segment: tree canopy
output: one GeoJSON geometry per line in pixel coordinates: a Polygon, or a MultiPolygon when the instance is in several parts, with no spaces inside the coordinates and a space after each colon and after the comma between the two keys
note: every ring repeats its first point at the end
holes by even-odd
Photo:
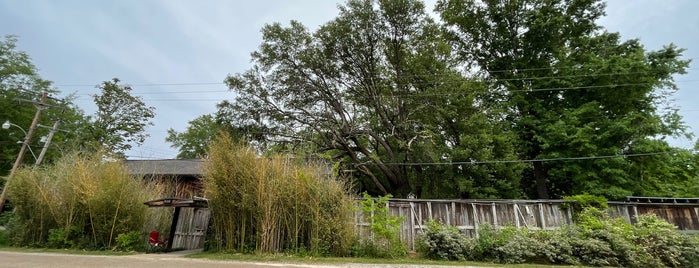
{"type": "Polygon", "coordinates": [[[107,151],[121,156],[135,145],[141,145],[149,135],[146,132],[146,127],[154,125],[150,120],[155,117],[155,107],[147,106],[140,96],[133,96],[131,93],[132,88],[128,85],[119,85],[119,78],[115,78],[110,81],[105,81],[97,87],[101,90],[101,93],[94,96],[94,101],[97,106],[97,110],[94,115],[90,117],[91,122],[86,128],[86,134],[91,141],[95,141],[97,146],[104,147],[107,151]]]}
{"type": "Polygon", "coordinates": [[[638,39],[622,40],[618,34],[605,31],[596,21],[604,14],[604,2],[592,0],[545,0],[505,1],[443,0],[436,5],[453,43],[458,49],[463,61],[474,65],[489,82],[492,90],[502,91],[504,102],[509,109],[507,120],[513,124],[519,156],[524,159],[546,159],[624,155],[639,157],[589,159],[577,161],[534,162],[523,178],[523,182],[536,186],[535,191],[530,191],[530,196],[546,198],[585,192],[614,197],[634,194],[640,187],[637,175],[627,172],[645,161],[643,155],[670,152],[666,143],[655,140],[660,137],[685,134],[685,129],[676,110],[669,109],[668,97],[677,89],[673,82],[673,76],[684,73],[690,61],[682,59],[682,50],[670,44],[658,51],[646,51],[638,39]],[[647,146],[653,142],[660,146],[647,146]]]}
{"type": "MultiPolygon", "coordinates": [[[[360,190],[378,194],[390,193],[399,197],[412,193],[420,197],[454,198],[554,198],[585,193],[617,198],[629,195],[666,196],[690,196],[699,194],[694,184],[699,178],[696,151],[669,146],[666,137],[690,136],[670,97],[677,91],[673,77],[685,73],[690,61],[681,56],[684,50],[670,44],[656,51],[646,50],[638,39],[623,40],[619,34],[608,31],[597,22],[604,14],[605,4],[598,0],[440,0],[435,7],[438,19],[429,16],[422,2],[417,0],[350,0],[339,7],[339,15],[312,32],[295,20],[288,24],[272,23],[262,29],[262,44],[252,55],[252,67],[245,72],[227,76],[226,82],[235,95],[234,99],[220,103],[215,118],[255,144],[260,152],[287,151],[309,157],[322,157],[334,163],[338,173],[355,179],[360,190]]],[[[189,136],[170,136],[183,153],[188,149],[178,138],[190,139],[189,144],[201,144],[198,118],[190,123],[189,136]]]]}
{"type": "Polygon", "coordinates": [[[263,44],[252,54],[253,67],[246,72],[230,76],[226,81],[237,96],[229,108],[236,110],[231,121],[262,125],[266,136],[277,144],[306,144],[304,150],[329,158],[338,163],[339,170],[357,177],[361,187],[372,192],[404,196],[410,192],[425,197],[518,197],[519,165],[471,165],[472,160],[514,159],[515,155],[502,121],[492,120],[501,117],[500,110],[490,106],[481,96],[487,85],[481,81],[462,76],[450,45],[446,42],[438,24],[429,17],[420,1],[353,1],[341,7],[339,16],[311,33],[300,23],[292,21],[288,27],[277,23],[263,27],[263,44]],[[415,163],[438,163],[451,161],[466,163],[459,165],[415,165],[415,163]]]}
{"type": "MultiPolygon", "coordinates": [[[[51,86],[51,82],[43,79],[39,75],[37,69],[32,62],[28,54],[16,48],[17,37],[11,36],[5,36],[0,42],[0,123],[7,121],[17,126],[12,126],[8,129],[0,129],[0,174],[7,174],[13,165],[25,136],[24,131],[28,131],[37,108],[31,103],[38,101],[40,94],[45,92],[51,94],[55,94],[59,92],[51,86]]],[[[78,124],[84,119],[83,112],[72,103],[70,98],[63,100],[48,98],[45,103],[53,107],[43,110],[39,119],[39,124],[49,126],[59,120],[63,126],[78,124]]],[[[36,159],[29,154],[37,156],[44,145],[40,141],[40,137],[47,135],[49,130],[39,127],[29,145],[30,150],[25,158],[25,163],[33,163],[36,159]]],[[[74,139],[76,132],[59,132],[53,137],[52,144],[63,144],[74,139]]],[[[54,147],[48,150],[44,161],[51,161],[61,152],[54,147]]]]}
{"type": "Polygon", "coordinates": [[[398,196],[411,192],[423,197],[557,197],[586,192],[615,198],[633,194],[672,194],[664,187],[650,187],[668,182],[664,174],[679,167],[650,164],[675,156],[686,156],[687,152],[675,152],[661,137],[686,135],[685,128],[676,110],[669,109],[669,97],[676,89],[672,76],[684,73],[689,61],[682,59],[682,50],[671,44],[658,51],[647,51],[638,40],[622,40],[618,34],[605,31],[596,21],[605,14],[602,1],[581,0],[478,1],[472,0],[442,0],[435,7],[442,21],[434,21],[425,11],[421,1],[351,0],[339,7],[339,16],[313,32],[293,20],[287,27],[275,22],[262,28],[263,41],[259,49],[252,53],[253,67],[246,72],[229,76],[226,81],[237,97],[225,107],[233,125],[255,125],[276,148],[291,148],[326,157],[338,163],[339,170],[358,178],[363,189],[378,193],[392,193],[398,196]],[[644,176],[651,181],[638,180],[638,176],[644,176]]]}
{"type": "MultiPolygon", "coordinates": [[[[55,132],[44,161],[49,162],[68,150],[84,150],[93,151],[97,147],[104,147],[107,151],[121,155],[132,146],[142,143],[147,136],[145,130],[154,116],[154,108],[146,106],[141,99],[130,94],[131,87],[120,85],[118,79],[106,81],[99,86],[102,94],[95,95],[94,101],[98,108],[97,112],[92,116],[86,115],[81,108],[73,103],[74,97],[70,95],[62,100],[54,97],[61,93],[52,86],[50,81],[42,79],[27,53],[17,49],[15,36],[6,36],[0,43],[0,108],[0,123],[9,121],[22,129],[15,127],[0,130],[0,174],[6,174],[11,169],[19,151],[25,134],[31,123],[37,108],[32,102],[37,102],[40,94],[47,93],[52,97],[47,98],[39,120],[39,125],[50,126],[58,121],[60,129],[67,130],[55,132]]],[[[41,137],[48,135],[49,129],[39,127],[31,141],[24,163],[33,163],[44,145],[40,141],[41,137]]]]}
{"type": "Polygon", "coordinates": [[[179,152],[176,158],[181,158],[185,159],[190,158],[204,158],[208,155],[207,150],[209,145],[220,131],[222,131],[222,127],[218,124],[213,116],[207,114],[196,118],[188,122],[190,124],[185,131],[180,133],[171,128],[168,131],[168,136],[166,137],[166,141],[172,143],[172,147],[178,148],[179,152]]]}

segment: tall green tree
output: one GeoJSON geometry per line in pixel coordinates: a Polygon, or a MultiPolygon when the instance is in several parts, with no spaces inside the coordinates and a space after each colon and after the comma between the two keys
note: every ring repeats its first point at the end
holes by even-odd
{"type": "Polygon", "coordinates": [[[548,161],[534,161],[523,177],[523,185],[535,185],[528,192],[532,197],[547,198],[586,192],[614,198],[637,193],[640,186],[637,173],[628,173],[638,158],[613,158],[593,159],[598,156],[643,154],[667,152],[668,146],[643,146],[662,136],[684,134],[684,127],[676,111],[666,109],[669,97],[676,89],[672,76],[684,73],[689,61],[682,59],[682,49],[669,45],[657,51],[647,51],[638,40],[621,40],[619,34],[605,31],[596,21],[604,14],[604,2],[593,0],[440,0],[436,9],[445,23],[453,44],[466,64],[473,64],[490,83],[493,94],[500,94],[509,111],[506,120],[510,121],[518,139],[519,156],[524,159],[551,159],[575,157],[594,157],[586,160],[548,161]]]}
{"type": "MultiPolygon", "coordinates": [[[[59,91],[51,87],[51,82],[41,78],[29,55],[25,52],[17,49],[17,38],[13,36],[5,36],[0,42],[0,124],[7,120],[27,131],[31,123],[37,108],[30,102],[37,101],[40,94],[46,92],[53,96],[58,95],[59,91]]],[[[54,98],[50,98],[45,101],[52,107],[42,111],[38,124],[50,126],[56,121],[60,121],[60,128],[72,130],[71,126],[85,122],[85,117],[82,111],[72,103],[71,98],[61,101],[54,98]]],[[[25,133],[17,127],[13,126],[8,129],[0,129],[0,174],[7,174],[12,167],[21,146],[25,133]]],[[[61,149],[68,148],[67,143],[75,139],[76,132],[71,131],[67,132],[57,132],[54,136],[43,162],[51,162],[57,156],[61,154],[61,149]]],[[[38,127],[35,132],[34,136],[29,145],[31,149],[24,159],[24,164],[33,164],[35,160],[32,154],[38,156],[44,144],[40,142],[40,138],[48,134],[49,129],[38,127]]]]}
{"type": "Polygon", "coordinates": [[[91,118],[91,123],[86,126],[85,133],[89,142],[94,142],[94,145],[103,147],[110,152],[118,156],[121,156],[135,145],[141,145],[149,135],[145,131],[147,127],[153,125],[151,119],[155,117],[155,108],[146,104],[140,96],[135,96],[131,94],[132,88],[127,85],[121,85],[119,79],[115,78],[110,81],[105,81],[97,87],[101,90],[101,93],[94,96],[94,101],[97,106],[97,110],[91,118]]]}
{"type": "Polygon", "coordinates": [[[189,125],[185,132],[178,132],[171,128],[168,131],[168,135],[165,140],[173,144],[171,146],[179,150],[177,157],[186,159],[199,158],[204,158],[208,155],[207,150],[211,141],[213,141],[218,133],[223,130],[222,126],[215,120],[214,116],[206,114],[196,118],[193,120],[189,121],[189,125]]]}
{"type": "Polygon", "coordinates": [[[265,136],[264,140],[277,146],[285,144],[295,148],[299,146],[335,161],[342,170],[357,177],[361,188],[374,193],[392,193],[397,197],[412,192],[423,197],[513,197],[518,195],[519,165],[484,165],[472,163],[496,159],[511,159],[515,156],[503,126],[491,125],[500,114],[479,97],[485,88],[484,83],[464,78],[460,73],[450,46],[444,40],[439,25],[427,15],[422,2],[414,0],[351,0],[339,7],[340,15],[311,34],[301,23],[292,21],[287,28],[277,23],[263,27],[263,41],[258,51],[252,53],[253,67],[244,73],[229,76],[226,82],[236,94],[236,100],[220,107],[229,117],[232,125],[253,126],[265,136]],[[435,165],[458,161],[460,165],[435,165]]]}

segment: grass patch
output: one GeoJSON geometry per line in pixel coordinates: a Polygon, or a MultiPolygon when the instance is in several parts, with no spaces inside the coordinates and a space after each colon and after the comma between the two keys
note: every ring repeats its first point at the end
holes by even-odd
{"type": "MultiPolygon", "coordinates": [[[[441,261],[424,259],[415,257],[397,258],[393,259],[373,258],[332,257],[318,257],[302,256],[283,254],[253,254],[209,252],[203,252],[188,255],[185,257],[192,258],[200,258],[214,260],[231,260],[249,262],[277,262],[281,263],[312,264],[344,264],[348,263],[363,264],[396,264],[419,265],[467,266],[482,267],[507,267],[528,268],[561,267],[563,266],[530,264],[511,264],[507,265],[488,262],[458,261],[441,261]]],[[[587,267],[585,266],[564,266],[567,267],[587,267]]]]}

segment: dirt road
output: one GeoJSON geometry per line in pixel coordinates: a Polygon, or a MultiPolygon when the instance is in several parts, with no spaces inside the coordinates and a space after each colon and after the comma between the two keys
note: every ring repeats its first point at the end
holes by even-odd
{"type": "MultiPolygon", "coordinates": [[[[372,267],[391,268],[395,267],[408,268],[426,267],[423,265],[382,265],[360,264],[296,264],[274,263],[264,263],[229,261],[219,261],[199,259],[184,258],[181,254],[145,254],[122,256],[75,255],[52,253],[31,253],[0,251],[0,268],[24,268],[26,267],[67,268],[108,267],[119,268],[169,268],[173,267],[190,268],[215,268],[224,267],[228,268],[232,267],[241,268],[277,268],[281,267],[304,268],[336,268],[340,267],[357,268],[367,268],[372,267]]],[[[447,266],[433,266],[443,268],[447,266]]]]}

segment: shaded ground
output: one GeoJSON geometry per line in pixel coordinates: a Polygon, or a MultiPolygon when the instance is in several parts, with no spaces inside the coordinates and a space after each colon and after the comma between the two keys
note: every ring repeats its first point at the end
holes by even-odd
{"type": "Polygon", "coordinates": [[[246,262],[234,261],[219,261],[200,259],[183,258],[183,256],[194,252],[180,252],[165,254],[144,254],[123,256],[76,255],[53,253],[34,253],[20,252],[0,251],[0,267],[5,268],[43,267],[60,268],[103,267],[126,268],[137,268],[141,267],[152,268],[168,268],[172,267],[193,268],[210,268],[229,267],[252,268],[272,268],[285,267],[308,268],[335,268],[339,267],[358,268],[378,267],[385,268],[399,267],[404,268],[433,267],[449,267],[447,266],[402,265],[352,264],[299,264],[277,263],[246,262]]]}

